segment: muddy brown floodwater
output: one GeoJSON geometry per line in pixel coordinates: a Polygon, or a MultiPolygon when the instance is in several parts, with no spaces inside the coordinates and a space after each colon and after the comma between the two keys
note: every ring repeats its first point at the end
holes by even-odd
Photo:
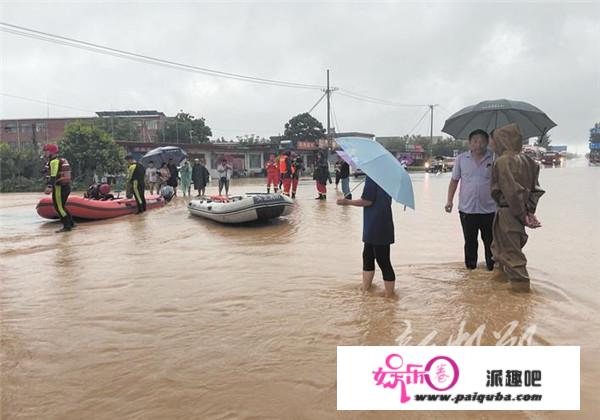
{"type": "MultiPolygon", "coordinates": [[[[543,228],[532,232],[526,249],[534,290],[529,294],[514,294],[503,284],[489,281],[489,273],[482,268],[468,273],[462,266],[462,236],[458,215],[443,212],[449,175],[412,174],[417,206],[414,212],[393,204],[397,243],[391,247],[397,278],[397,300],[382,299],[383,284],[378,272],[373,293],[360,293],[362,212],[357,208],[336,206],[331,188],[326,202],[316,201],[313,182],[301,181],[295,212],[290,217],[262,225],[224,226],[188,215],[185,199],[179,198],[162,209],[106,221],[80,223],[74,232],[56,236],[57,224],[37,217],[34,207],[41,194],[4,194],[0,196],[1,332],[1,419],[176,419],[258,419],[399,418],[400,412],[336,412],[336,345],[482,344],[581,345],[581,412],[414,412],[402,414],[403,418],[592,418],[600,411],[599,383],[600,301],[597,278],[600,271],[600,170],[570,161],[567,167],[543,169],[540,182],[547,191],[538,208],[543,228]]],[[[262,180],[233,180],[232,192],[263,191],[262,180]]]]}

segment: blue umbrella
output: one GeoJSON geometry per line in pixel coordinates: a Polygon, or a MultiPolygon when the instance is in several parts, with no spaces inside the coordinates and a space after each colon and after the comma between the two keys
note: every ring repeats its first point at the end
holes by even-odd
{"type": "Polygon", "coordinates": [[[168,162],[169,159],[173,159],[174,163],[178,164],[182,161],[187,157],[187,153],[179,147],[171,146],[165,146],[156,148],[146,153],[141,159],[141,163],[146,166],[148,165],[149,161],[153,161],[156,167],[160,167],[163,162],[168,162]]]}
{"type": "Polygon", "coordinates": [[[352,161],[395,200],[400,203],[415,210],[414,196],[411,179],[408,173],[397,159],[380,144],[373,140],[367,138],[355,137],[345,137],[336,139],[336,143],[342,147],[352,161]]]}

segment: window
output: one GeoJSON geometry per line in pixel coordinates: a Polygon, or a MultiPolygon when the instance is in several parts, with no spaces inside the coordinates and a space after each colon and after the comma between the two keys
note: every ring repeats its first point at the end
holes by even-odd
{"type": "Polygon", "coordinates": [[[249,167],[252,168],[261,168],[261,155],[259,154],[250,154],[249,157],[249,167]]]}
{"type": "Polygon", "coordinates": [[[16,133],[17,131],[17,124],[15,123],[7,123],[4,128],[4,131],[7,133],[16,133]]]}
{"type": "Polygon", "coordinates": [[[157,130],[158,126],[157,121],[155,120],[150,120],[146,122],[147,129],[152,130],[157,130]]]}
{"type": "Polygon", "coordinates": [[[44,122],[40,122],[35,125],[36,127],[36,132],[40,132],[46,129],[46,123],[44,122]]]}

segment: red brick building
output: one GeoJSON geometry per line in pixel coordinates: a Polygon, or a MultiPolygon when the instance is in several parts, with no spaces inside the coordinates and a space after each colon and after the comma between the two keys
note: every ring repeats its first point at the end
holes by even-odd
{"type": "Polygon", "coordinates": [[[6,143],[20,150],[24,146],[34,144],[43,144],[56,142],[63,137],[66,126],[71,123],[78,122],[102,123],[106,131],[113,131],[113,136],[118,140],[138,141],[156,143],[163,137],[165,124],[167,119],[164,113],[157,111],[102,111],[96,113],[97,117],[54,118],[0,119],[0,143],[6,143]],[[127,122],[124,129],[123,121],[127,122]]]}

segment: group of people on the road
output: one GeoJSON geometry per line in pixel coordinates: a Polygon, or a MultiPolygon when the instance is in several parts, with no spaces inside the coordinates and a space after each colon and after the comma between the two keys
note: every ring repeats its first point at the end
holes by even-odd
{"type": "MultiPolygon", "coordinates": [[[[541,224],[535,215],[538,201],[544,193],[538,182],[539,166],[533,159],[521,152],[523,139],[517,124],[510,124],[487,133],[483,130],[476,130],[469,134],[469,151],[460,154],[456,159],[448,189],[445,211],[451,213],[455,194],[460,184],[458,209],[464,240],[464,265],[471,270],[477,267],[479,233],[483,242],[486,267],[489,271],[499,268],[495,278],[509,281],[514,291],[528,291],[530,286],[530,278],[526,266],[527,260],[522,250],[528,238],[525,228],[539,228],[541,224]]],[[[390,261],[390,246],[394,241],[394,226],[392,216],[390,195],[367,176],[361,198],[353,200],[349,187],[349,164],[341,160],[336,163],[336,185],[341,181],[344,198],[338,199],[337,204],[363,207],[363,289],[369,289],[373,279],[376,261],[382,271],[386,297],[394,294],[395,274],[390,261]]],[[[204,194],[211,175],[203,162],[196,158],[192,167],[186,160],[181,169],[170,159],[158,169],[151,160],[147,169],[128,154],[127,187],[136,201],[138,214],[146,211],[145,186],[147,182],[151,193],[158,192],[164,187],[171,187],[176,192],[179,177],[184,195],[190,195],[192,182],[200,197],[204,194]]],[[[71,172],[69,162],[58,156],[58,146],[47,143],[43,149],[48,160],[46,193],[51,194],[54,208],[64,226],[59,232],[69,231],[75,227],[73,219],[65,207],[71,185],[71,172]]],[[[277,157],[272,154],[265,166],[267,177],[267,194],[272,190],[295,198],[300,176],[305,168],[301,157],[288,150],[277,157]]],[[[317,158],[313,175],[318,193],[317,199],[326,199],[326,183],[332,183],[326,157],[320,153],[317,158]]],[[[232,165],[223,157],[217,166],[219,195],[224,191],[227,197],[233,170],[232,165]]],[[[96,189],[90,189],[87,193],[91,199],[111,199],[110,189],[101,185],[96,189]]]]}
{"type": "MultiPolygon", "coordinates": [[[[286,150],[278,156],[271,154],[265,166],[267,178],[267,193],[271,193],[271,185],[275,193],[281,190],[281,193],[294,199],[296,195],[300,177],[306,169],[302,157],[290,150],[286,150]]],[[[315,199],[321,200],[325,200],[327,191],[326,185],[332,183],[327,159],[323,153],[319,152],[317,156],[313,173],[318,195],[315,199]]]]}
{"type": "Polygon", "coordinates": [[[267,193],[270,193],[272,185],[275,193],[279,191],[283,194],[295,199],[300,177],[305,168],[302,157],[291,151],[287,150],[276,157],[273,153],[271,155],[265,166],[267,177],[267,193]]]}

